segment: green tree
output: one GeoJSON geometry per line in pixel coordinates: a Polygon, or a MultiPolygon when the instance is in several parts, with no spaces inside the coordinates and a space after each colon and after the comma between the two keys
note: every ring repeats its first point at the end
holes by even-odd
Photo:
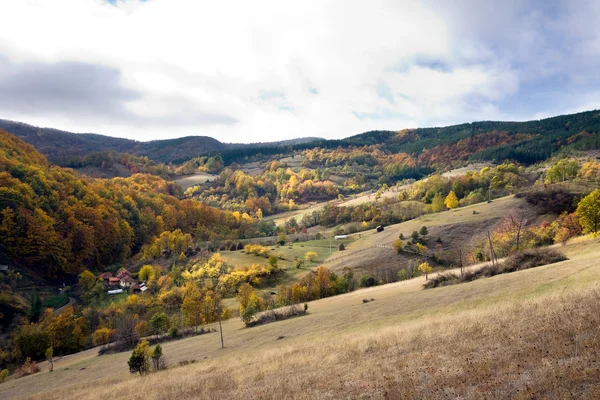
{"type": "Polygon", "coordinates": [[[136,346],[132,353],[128,362],[129,369],[131,373],[138,373],[142,375],[148,372],[150,367],[148,362],[149,350],[149,344],[147,340],[143,340],[136,346]]]}
{"type": "Polygon", "coordinates": [[[28,316],[29,320],[33,322],[37,322],[42,312],[43,306],[40,298],[37,292],[34,292],[31,298],[30,307],[28,312],[28,316]]]}
{"type": "Polygon", "coordinates": [[[152,351],[152,352],[151,356],[154,370],[157,371],[162,370],[166,368],[164,357],[160,344],[157,344],[152,351]]]}
{"type": "Polygon", "coordinates": [[[580,224],[583,228],[584,232],[596,234],[600,228],[600,189],[596,189],[581,200],[578,205],[576,213],[579,217],[580,224]]]}
{"type": "Polygon", "coordinates": [[[153,314],[150,320],[150,324],[152,328],[155,333],[164,333],[167,331],[168,327],[168,318],[165,312],[158,312],[154,314],[153,314]]]}
{"type": "Polygon", "coordinates": [[[422,226],[419,233],[420,233],[421,236],[425,236],[429,233],[427,228],[426,226],[422,226]]]}
{"type": "Polygon", "coordinates": [[[413,242],[417,242],[419,239],[419,233],[417,231],[413,231],[411,235],[411,238],[413,242]]]}
{"type": "Polygon", "coordinates": [[[546,176],[545,183],[550,183],[561,182],[572,179],[576,177],[580,167],[578,160],[571,160],[563,159],[560,160],[546,171],[546,176]]]}

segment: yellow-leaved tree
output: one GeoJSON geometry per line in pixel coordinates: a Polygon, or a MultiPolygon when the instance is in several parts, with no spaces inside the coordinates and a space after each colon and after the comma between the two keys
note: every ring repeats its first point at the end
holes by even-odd
{"type": "Polygon", "coordinates": [[[429,275],[432,271],[432,267],[426,262],[424,262],[419,265],[418,270],[424,274],[425,275],[425,279],[428,280],[428,273],[429,275]]]}
{"type": "Polygon", "coordinates": [[[453,209],[458,207],[459,204],[458,199],[454,191],[451,190],[447,196],[444,201],[445,206],[449,209],[453,209]]]}
{"type": "Polygon", "coordinates": [[[581,200],[578,205],[576,213],[579,217],[579,221],[585,233],[597,234],[600,228],[600,189],[596,189],[581,200]]]}

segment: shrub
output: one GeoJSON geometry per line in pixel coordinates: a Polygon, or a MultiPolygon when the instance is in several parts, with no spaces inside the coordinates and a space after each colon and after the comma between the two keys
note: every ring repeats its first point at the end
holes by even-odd
{"type": "Polygon", "coordinates": [[[15,370],[15,376],[16,378],[20,378],[24,376],[35,374],[35,373],[40,372],[40,368],[35,361],[32,361],[30,357],[27,357],[25,363],[20,367],[15,370]]]}
{"type": "Polygon", "coordinates": [[[305,260],[311,262],[313,262],[317,260],[318,254],[315,252],[306,252],[305,255],[305,260]]]}
{"type": "Polygon", "coordinates": [[[395,240],[392,244],[393,248],[397,251],[397,254],[400,254],[403,248],[404,244],[402,240],[398,239],[399,240],[395,240]]]}
{"type": "Polygon", "coordinates": [[[171,327],[168,332],[169,337],[173,339],[177,338],[178,334],[178,328],[176,327],[171,327]]]}
{"type": "Polygon", "coordinates": [[[345,249],[345,245],[342,243],[340,243],[338,247],[339,252],[340,251],[344,251],[345,249]]]}
{"type": "Polygon", "coordinates": [[[0,383],[3,383],[6,379],[8,377],[9,373],[8,369],[3,369],[0,373],[0,383]]]}
{"type": "Polygon", "coordinates": [[[425,236],[429,233],[427,228],[428,227],[424,226],[422,228],[421,226],[420,232],[419,232],[421,236],[425,236]]]}
{"type": "Polygon", "coordinates": [[[247,254],[251,254],[253,255],[267,258],[269,255],[270,249],[267,247],[261,245],[253,244],[249,244],[245,246],[245,250],[247,254]]]}
{"type": "Polygon", "coordinates": [[[363,287],[369,287],[376,286],[378,285],[378,281],[374,278],[368,275],[364,275],[361,279],[360,282],[360,286],[363,287]]]}

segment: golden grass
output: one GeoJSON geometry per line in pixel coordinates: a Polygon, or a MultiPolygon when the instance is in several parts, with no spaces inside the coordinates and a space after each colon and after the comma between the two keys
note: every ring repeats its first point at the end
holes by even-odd
{"type": "Polygon", "coordinates": [[[310,303],[309,315],[245,330],[238,320],[224,323],[226,350],[219,349],[218,336],[213,334],[167,343],[162,347],[170,364],[170,370],[141,377],[128,374],[126,363],[129,353],[96,357],[92,351],[56,361],[54,373],[44,372],[0,385],[0,398],[6,399],[30,396],[37,399],[106,398],[160,399],[229,398],[502,398],[595,398],[599,396],[599,356],[600,294],[596,286],[600,271],[598,239],[577,241],[563,248],[570,260],[559,263],[449,287],[420,291],[423,278],[363,290],[310,303]],[[197,359],[195,364],[177,367],[179,360],[197,359]],[[375,298],[373,302],[362,304],[362,298],[375,298]]]}

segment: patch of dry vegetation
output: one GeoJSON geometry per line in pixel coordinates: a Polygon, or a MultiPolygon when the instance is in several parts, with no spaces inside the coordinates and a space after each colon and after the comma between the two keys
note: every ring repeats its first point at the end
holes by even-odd
{"type": "Polygon", "coordinates": [[[505,260],[494,265],[489,264],[482,267],[465,271],[461,274],[453,273],[442,273],[435,276],[428,280],[423,286],[426,289],[439,287],[469,282],[478,279],[533,268],[566,260],[565,255],[556,250],[548,248],[539,248],[537,249],[529,249],[513,254],[505,260]]]}
{"type": "Polygon", "coordinates": [[[600,290],[588,289],[567,295],[543,298],[522,304],[495,306],[448,316],[427,317],[401,326],[324,338],[311,343],[294,344],[260,352],[252,351],[224,359],[212,360],[135,379],[90,382],[44,394],[34,398],[77,398],[106,399],[118,392],[120,397],[135,399],[250,398],[304,399],[329,398],[596,398],[600,395],[600,344],[600,290]]]}

